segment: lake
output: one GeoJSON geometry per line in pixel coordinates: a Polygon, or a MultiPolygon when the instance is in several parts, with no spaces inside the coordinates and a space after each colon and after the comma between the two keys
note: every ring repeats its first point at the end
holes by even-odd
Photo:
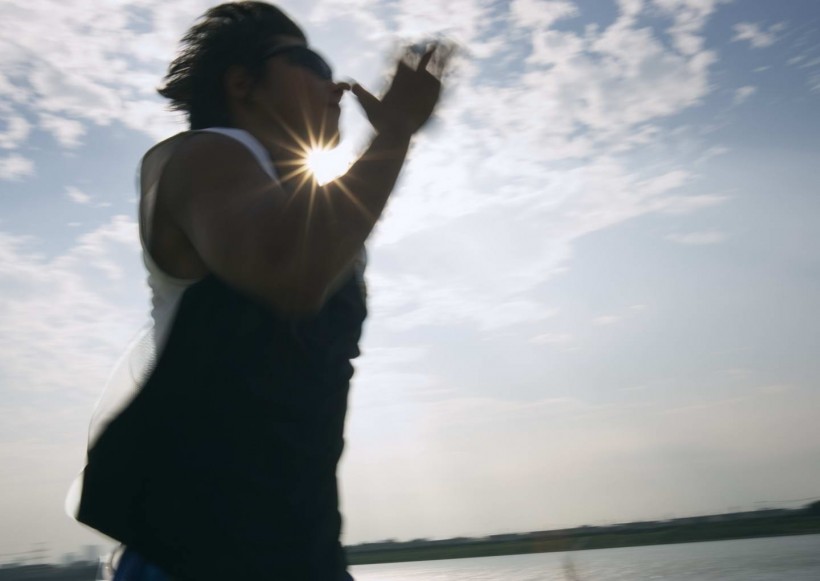
{"type": "Polygon", "coordinates": [[[797,536],[608,549],[481,558],[354,566],[349,569],[357,581],[660,581],[702,581],[711,580],[736,581],[820,581],[820,535],[797,536]]]}

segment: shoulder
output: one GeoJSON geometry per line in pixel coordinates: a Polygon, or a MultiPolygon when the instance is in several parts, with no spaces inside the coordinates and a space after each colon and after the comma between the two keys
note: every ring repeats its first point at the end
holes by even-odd
{"type": "Polygon", "coordinates": [[[155,145],[143,155],[140,165],[140,173],[143,181],[156,182],[159,177],[175,171],[190,172],[194,169],[197,173],[235,167],[243,170],[255,160],[246,147],[236,139],[221,133],[206,131],[186,131],[175,135],[155,145]]]}
{"type": "Polygon", "coordinates": [[[169,160],[179,165],[195,164],[199,170],[207,171],[215,167],[231,167],[235,162],[243,166],[252,164],[255,160],[245,144],[234,138],[222,133],[207,131],[193,131],[182,135],[181,141],[169,160]]]}
{"type": "Polygon", "coordinates": [[[166,193],[166,197],[176,198],[196,193],[198,197],[210,191],[236,190],[268,182],[269,178],[253,154],[246,145],[234,138],[220,133],[204,132],[188,132],[169,156],[162,172],[161,187],[166,193]]]}

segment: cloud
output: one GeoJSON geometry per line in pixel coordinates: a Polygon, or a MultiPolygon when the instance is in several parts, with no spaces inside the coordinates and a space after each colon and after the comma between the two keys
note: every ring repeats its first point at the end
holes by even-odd
{"type": "Polygon", "coordinates": [[[513,0],[510,4],[510,13],[515,24],[521,27],[532,28],[549,28],[557,21],[578,16],[580,12],[578,7],[575,3],[563,0],[513,0]]]}
{"type": "Polygon", "coordinates": [[[573,335],[566,333],[545,333],[534,336],[530,340],[531,342],[537,344],[541,344],[561,346],[571,344],[574,339],[573,335]]]}
{"type": "Polygon", "coordinates": [[[63,397],[82,395],[93,397],[98,394],[118,352],[144,319],[144,287],[123,276],[127,264],[132,271],[140,268],[135,223],[124,216],[116,216],[97,229],[79,236],[76,244],[63,254],[49,258],[35,251],[36,239],[0,233],[0,285],[4,298],[0,308],[0,384],[4,392],[14,391],[22,394],[53,393],[63,397]]]}
{"type": "Polygon", "coordinates": [[[781,23],[773,25],[766,30],[759,23],[741,22],[733,26],[734,35],[731,42],[747,41],[752,48],[763,48],[770,47],[778,41],[777,33],[785,29],[785,25],[781,23]]]}
{"type": "Polygon", "coordinates": [[[576,398],[562,397],[548,397],[531,401],[520,401],[491,397],[466,396],[441,399],[429,405],[428,410],[430,417],[426,418],[431,428],[437,430],[444,426],[449,430],[459,424],[468,424],[472,425],[491,424],[510,420],[517,423],[532,420],[542,420],[551,415],[562,416],[588,409],[588,404],[576,398]]]}
{"type": "Polygon", "coordinates": [[[445,3],[431,3],[414,0],[397,0],[395,16],[395,32],[404,37],[417,38],[443,32],[452,35],[460,41],[468,44],[477,40],[484,30],[494,22],[491,16],[492,4],[483,0],[455,0],[445,3]]]}
{"type": "MultiPolygon", "coordinates": [[[[407,330],[419,326],[468,324],[487,332],[549,316],[555,310],[533,294],[535,288],[567,269],[574,242],[582,236],[651,212],[683,214],[726,202],[726,196],[686,191],[698,177],[691,171],[662,162],[651,167],[629,167],[631,154],[652,155],[652,148],[675,141],[674,132],[660,124],[701,103],[714,88],[708,77],[716,56],[709,50],[675,50],[638,22],[646,4],[622,2],[617,20],[606,28],[577,32],[550,28],[557,19],[577,15],[571,3],[511,3],[510,17],[498,34],[515,41],[507,42],[494,59],[508,62],[503,83],[481,74],[482,60],[452,88],[440,111],[434,134],[421,136],[372,244],[374,259],[382,264],[379,278],[373,281],[374,311],[388,328],[407,330]],[[520,48],[531,48],[525,62],[514,59],[520,48]],[[540,19],[531,15],[547,6],[540,19]]],[[[687,2],[665,4],[665,16],[687,22],[687,34],[700,39],[715,3],[695,9],[687,2]]],[[[464,25],[476,35],[477,25],[464,25]]]]}
{"type": "Polygon", "coordinates": [[[675,46],[682,54],[691,55],[696,54],[703,49],[704,41],[702,31],[709,18],[715,11],[719,5],[726,3],[730,0],[652,0],[652,4],[659,9],[667,16],[673,18],[673,24],[667,30],[675,46]]]}
{"type": "Polygon", "coordinates": [[[478,331],[486,333],[514,325],[539,321],[553,317],[556,311],[535,300],[514,297],[514,293],[498,292],[495,288],[477,292],[474,286],[480,279],[475,279],[472,284],[433,282],[422,274],[403,276],[399,282],[382,273],[369,276],[369,285],[372,290],[372,311],[382,324],[395,332],[405,331],[419,327],[451,327],[459,325],[476,325],[478,331]]]}
{"type": "Polygon", "coordinates": [[[81,138],[86,134],[86,127],[79,121],[45,113],[42,113],[39,118],[39,124],[41,128],[52,134],[59,144],[68,149],[75,148],[81,144],[81,138]]]}
{"type": "Polygon", "coordinates": [[[15,114],[11,108],[0,103],[0,119],[5,128],[0,129],[0,149],[14,149],[24,142],[30,133],[30,123],[22,116],[15,114]]]}
{"type": "Polygon", "coordinates": [[[790,32],[790,42],[787,49],[797,53],[786,60],[786,65],[798,68],[806,74],[806,82],[810,92],[815,93],[820,92],[820,45],[816,40],[816,27],[806,24],[790,32]]]}
{"type": "Polygon", "coordinates": [[[617,315],[601,315],[593,319],[593,324],[600,326],[607,326],[612,325],[621,321],[624,317],[617,315]]]}
{"type": "Polygon", "coordinates": [[[88,204],[91,200],[91,196],[83,192],[77,188],[72,186],[66,187],[66,194],[69,199],[73,202],[79,204],[88,204]]]}
{"type": "Polygon", "coordinates": [[[495,176],[483,176],[481,170],[455,177],[456,183],[437,183],[435,164],[421,164],[429,179],[416,184],[413,166],[371,245],[371,254],[378,271],[370,276],[374,320],[388,328],[404,330],[426,326],[471,325],[487,333],[508,326],[520,326],[552,316],[556,310],[535,290],[564,271],[571,262],[573,244],[585,235],[652,212],[683,214],[724,202],[724,197],[707,195],[695,196],[675,193],[690,179],[686,172],[671,171],[647,178],[640,171],[630,172],[614,161],[601,159],[570,170],[543,171],[540,180],[531,184],[519,175],[517,187],[485,187],[495,176]]]}
{"type": "MultiPolygon", "coordinates": [[[[519,101],[511,104],[509,97],[498,104],[524,117],[537,110],[543,122],[535,122],[533,129],[543,131],[548,128],[548,134],[537,136],[546,141],[547,148],[561,136],[559,143],[565,149],[571,136],[577,135],[576,145],[585,144],[579,153],[587,156],[600,146],[630,150],[652,141],[654,128],[645,124],[677,113],[698,103],[710,90],[707,81],[708,70],[715,60],[715,55],[708,51],[680,54],[665,47],[651,30],[637,25],[635,13],[622,11],[614,23],[598,34],[582,35],[566,31],[538,30],[533,33],[533,51],[528,61],[533,67],[522,81],[529,90],[528,94],[516,95],[519,101]],[[590,132],[584,137],[577,134],[584,129],[590,132]]],[[[527,124],[534,122],[530,115],[527,124]]],[[[569,147],[570,154],[577,148],[569,147]]]]}
{"type": "Polygon", "coordinates": [[[753,86],[745,86],[738,88],[735,92],[733,103],[736,105],[739,105],[745,102],[750,97],[757,92],[757,88],[753,86]]]}
{"type": "Polygon", "coordinates": [[[809,90],[813,93],[820,93],[820,73],[816,73],[818,74],[813,74],[808,77],[807,83],[809,90]]]}
{"type": "Polygon", "coordinates": [[[751,505],[783,479],[778,469],[799,461],[802,479],[812,483],[820,474],[813,459],[818,452],[816,419],[817,393],[807,389],[784,392],[755,393],[747,397],[686,400],[672,406],[658,402],[652,390],[642,390],[629,397],[639,403],[596,403],[580,398],[536,398],[527,401],[490,397],[447,398],[418,408],[417,424],[423,428],[405,432],[406,439],[396,437],[389,449],[358,450],[342,468],[347,539],[374,540],[384,533],[384,514],[396,514],[395,505],[425,506],[430,509],[389,519],[391,537],[409,539],[423,531],[436,531],[437,536],[480,535],[501,530],[536,530],[605,522],[658,519],[673,506],[680,515],[725,510],[725,494],[733,494],[733,502],[751,505]],[[682,488],[678,484],[696,471],[709,471],[709,481],[682,488]],[[400,481],[390,475],[401,473],[400,481]],[[750,475],[756,484],[748,486],[750,475]]]}
{"type": "Polygon", "coordinates": [[[155,137],[160,137],[175,129],[176,118],[163,111],[163,102],[152,95],[184,29],[206,6],[197,1],[182,1],[169,8],[150,1],[137,4],[120,3],[115,6],[93,7],[80,0],[58,2],[13,0],[3,3],[0,13],[0,67],[5,72],[0,81],[0,97],[36,113],[41,128],[53,134],[63,147],[74,149],[89,126],[121,122],[127,126],[155,137]],[[146,20],[139,21],[134,17],[137,10],[145,12],[146,20]],[[151,113],[144,111],[148,101],[151,113]],[[148,116],[154,122],[145,123],[148,116]]]}
{"type": "Polygon", "coordinates": [[[88,427],[95,401],[100,397],[114,364],[145,319],[148,305],[146,287],[140,280],[142,274],[136,223],[127,216],[112,216],[108,221],[84,233],[60,253],[51,256],[42,251],[44,245],[38,238],[0,232],[0,373],[0,459],[8,476],[3,478],[0,512],[22,519],[14,538],[3,538],[5,548],[46,540],[52,548],[67,549],[79,543],[100,543],[102,539],[65,518],[62,506],[70,482],[82,466],[88,427]]]}
{"type": "Polygon", "coordinates": [[[695,160],[694,165],[700,165],[716,157],[724,155],[730,152],[731,150],[725,146],[719,145],[713,145],[706,148],[700,156],[695,160]]]}
{"type": "Polygon", "coordinates": [[[379,17],[374,8],[378,5],[371,0],[322,0],[313,4],[306,16],[307,20],[315,25],[321,25],[332,24],[338,26],[340,20],[349,19],[356,25],[355,31],[368,41],[383,41],[389,35],[390,29],[384,19],[379,17]]]}
{"type": "Polygon", "coordinates": [[[34,163],[32,160],[15,153],[4,157],[0,157],[0,180],[16,181],[34,175],[34,163]]]}
{"type": "Polygon", "coordinates": [[[592,324],[601,327],[611,326],[620,323],[628,318],[636,315],[646,310],[646,305],[640,304],[635,304],[628,307],[625,314],[610,313],[597,316],[592,319],[592,324]]]}
{"type": "Polygon", "coordinates": [[[87,265],[104,272],[109,280],[113,282],[124,280],[124,270],[121,263],[121,258],[115,250],[120,249],[130,252],[132,257],[141,250],[137,223],[128,216],[116,215],[110,218],[108,222],[95,230],[82,235],[77,239],[77,243],[69,253],[56,259],[56,263],[61,265],[72,266],[81,260],[87,265]]]}
{"type": "MultiPolygon", "coordinates": [[[[717,55],[704,48],[704,28],[718,3],[706,0],[664,0],[617,3],[618,16],[610,25],[577,31],[554,28],[556,23],[583,15],[576,4],[568,1],[516,0],[499,16],[492,2],[464,0],[442,7],[412,0],[383,4],[359,0],[355,5],[326,0],[291,8],[320,26],[351,18],[377,43],[391,43],[390,34],[415,35],[444,30],[466,46],[463,72],[448,90],[433,128],[415,142],[411,161],[373,241],[373,256],[385,264],[371,280],[374,312],[383,316],[384,325],[398,332],[426,326],[469,325],[485,335],[546,320],[557,312],[535,289],[567,269],[575,242],[588,234],[649,213],[688,213],[726,201],[726,197],[687,191],[698,177],[675,160],[651,159],[657,150],[675,143],[675,117],[703,102],[714,88],[709,75],[717,55]],[[671,45],[640,18],[659,14],[670,23],[671,45]],[[503,76],[481,73],[500,62],[507,63],[503,76]],[[643,156],[640,164],[631,160],[631,155],[643,156]]],[[[151,93],[175,49],[179,36],[204,6],[196,2],[131,4],[77,15],[77,0],[71,0],[34,19],[19,1],[3,8],[20,22],[19,43],[0,57],[10,73],[0,81],[0,89],[38,111],[39,127],[52,133],[63,147],[76,147],[90,124],[120,123],[156,136],[174,131],[174,123],[151,93]]],[[[115,283],[125,275],[117,262],[86,249],[97,272],[115,283]]],[[[87,203],[88,195],[74,188],[66,192],[77,203],[87,203]]]]}
{"type": "Polygon", "coordinates": [[[718,195],[714,194],[699,194],[701,195],[679,196],[671,196],[666,199],[663,207],[658,209],[659,212],[670,214],[686,214],[698,211],[707,208],[723,204],[730,200],[729,196],[718,195]]]}
{"type": "Polygon", "coordinates": [[[669,234],[666,239],[680,244],[689,245],[711,245],[723,242],[727,237],[725,233],[718,231],[701,231],[682,234],[669,234]]]}

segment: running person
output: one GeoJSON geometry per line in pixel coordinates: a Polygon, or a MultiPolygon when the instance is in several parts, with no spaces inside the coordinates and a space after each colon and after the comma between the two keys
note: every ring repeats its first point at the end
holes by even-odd
{"type": "Polygon", "coordinates": [[[360,86],[335,82],[327,62],[309,46],[304,32],[278,8],[262,2],[236,2],[213,7],[188,32],[159,92],[189,119],[190,129],[153,147],[143,158],[140,174],[140,233],[152,296],[157,361],[131,401],[91,443],[77,519],[125,544],[116,580],[230,581],[236,579],[339,581],[349,578],[340,539],[336,467],[341,454],[348,387],[365,312],[363,246],[384,208],[404,162],[412,136],[425,124],[435,108],[441,89],[440,77],[427,71],[432,60],[445,67],[434,44],[422,53],[416,67],[400,62],[387,92],[380,100],[360,86]],[[305,144],[338,144],[340,100],[347,89],[355,95],[375,130],[371,145],[345,175],[321,186],[304,169],[305,144]]]}

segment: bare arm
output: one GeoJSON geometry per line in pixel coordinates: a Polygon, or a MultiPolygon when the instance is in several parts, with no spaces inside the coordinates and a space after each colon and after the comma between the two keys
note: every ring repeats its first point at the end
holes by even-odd
{"type": "Polygon", "coordinates": [[[320,296],[316,297],[321,304],[331,285],[351,264],[357,256],[381,215],[393,190],[406,158],[411,137],[410,133],[398,132],[384,132],[377,134],[366,151],[340,178],[316,188],[314,206],[305,211],[310,217],[304,233],[305,239],[303,251],[305,258],[299,266],[304,287],[312,289],[320,296]]]}

